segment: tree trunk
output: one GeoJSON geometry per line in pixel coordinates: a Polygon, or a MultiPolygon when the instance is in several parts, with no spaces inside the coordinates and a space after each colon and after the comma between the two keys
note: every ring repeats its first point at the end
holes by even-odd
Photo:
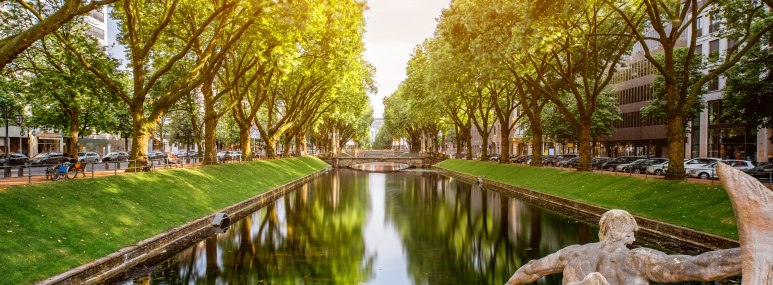
{"type": "Polygon", "coordinates": [[[68,147],[68,151],[70,155],[77,160],[78,158],[78,148],[79,132],[78,119],[77,117],[75,118],[71,118],[71,122],[70,127],[71,136],[70,143],[68,147]]]}
{"type": "Polygon", "coordinates": [[[250,128],[243,128],[240,126],[239,136],[240,140],[240,148],[243,156],[245,160],[250,161],[252,160],[253,156],[251,143],[250,132],[250,128]]]}
{"type": "Polygon", "coordinates": [[[532,159],[530,165],[533,166],[541,166],[542,154],[542,145],[543,141],[542,139],[541,118],[541,114],[535,114],[534,118],[530,118],[531,122],[530,127],[532,135],[532,159]]]}
{"type": "Polygon", "coordinates": [[[666,180],[681,180],[685,179],[684,158],[685,157],[684,150],[685,141],[684,139],[685,135],[684,128],[684,117],[680,115],[676,115],[668,119],[667,126],[667,132],[669,151],[669,161],[668,170],[666,174],[666,180]]]}
{"type": "Polygon", "coordinates": [[[304,134],[297,134],[295,140],[296,149],[296,153],[299,157],[307,155],[306,154],[307,144],[306,139],[306,135],[304,134]]]}
{"type": "Polygon", "coordinates": [[[141,169],[137,169],[137,167],[143,167],[148,165],[148,143],[152,129],[153,123],[144,123],[144,119],[140,120],[135,119],[133,123],[132,144],[130,155],[130,159],[134,161],[126,171],[128,172],[141,171],[141,169]]]}
{"type": "Polygon", "coordinates": [[[455,149],[455,158],[460,159],[462,158],[463,141],[463,137],[461,133],[460,128],[457,127],[457,133],[455,139],[456,146],[455,149]]]}
{"type": "Polygon", "coordinates": [[[277,137],[263,137],[263,139],[265,144],[266,158],[268,159],[272,159],[276,158],[275,150],[275,146],[277,141],[277,137]]]}
{"type": "Polygon", "coordinates": [[[488,161],[488,145],[489,141],[488,138],[489,133],[485,134],[486,135],[481,134],[482,139],[481,144],[481,152],[480,161],[488,161]]]}
{"type": "Polygon", "coordinates": [[[204,163],[206,165],[217,164],[217,151],[216,136],[217,118],[214,113],[214,110],[210,110],[210,108],[205,108],[204,123],[204,156],[205,154],[204,163]]]}
{"type": "Polygon", "coordinates": [[[591,159],[592,161],[591,144],[591,139],[590,120],[587,120],[587,122],[582,122],[579,137],[579,154],[578,171],[592,171],[592,166],[591,159]]]}
{"type": "Polygon", "coordinates": [[[473,152],[472,143],[472,138],[470,133],[468,128],[468,130],[465,136],[466,142],[466,146],[467,150],[466,159],[468,160],[472,160],[472,150],[473,152]]]}
{"type": "Polygon", "coordinates": [[[510,135],[510,129],[506,126],[500,124],[500,148],[501,150],[500,155],[501,155],[499,163],[507,163],[509,162],[510,150],[510,143],[509,139],[510,135]]]}

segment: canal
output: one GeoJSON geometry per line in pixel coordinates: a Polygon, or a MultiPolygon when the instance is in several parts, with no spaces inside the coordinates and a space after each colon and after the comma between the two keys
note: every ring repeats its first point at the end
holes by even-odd
{"type": "MultiPolygon", "coordinates": [[[[531,259],[539,258],[571,244],[594,242],[598,240],[596,228],[513,198],[428,171],[370,172],[351,170],[337,170],[318,177],[270,205],[233,224],[226,233],[208,238],[180,252],[150,269],[135,273],[123,284],[390,284],[503,284],[519,266],[531,259]]],[[[561,284],[560,274],[540,280],[539,284],[561,284]]]]}

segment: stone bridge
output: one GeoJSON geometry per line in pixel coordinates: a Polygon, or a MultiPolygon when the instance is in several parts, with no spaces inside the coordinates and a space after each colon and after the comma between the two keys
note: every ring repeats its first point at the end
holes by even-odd
{"type": "Polygon", "coordinates": [[[412,168],[428,168],[444,159],[443,158],[423,157],[336,157],[330,158],[321,157],[321,159],[335,168],[347,168],[354,165],[379,162],[388,162],[404,164],[408,165],[412,168]]]}

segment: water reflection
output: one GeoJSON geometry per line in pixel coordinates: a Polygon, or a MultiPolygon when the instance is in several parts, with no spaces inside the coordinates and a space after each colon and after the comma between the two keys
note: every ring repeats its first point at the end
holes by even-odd
{"type": "MultiPolygon", "coordinates": [[[[597,241],[595,231],[588,226],[508,197],[428,172],[371,173],[343,170],[318,178],[269,206],[233,224],[225,234],[211,237],[183,251],[158,265],[154,271],[128,280],[127,284],[359,284],[503,284],[516,268],[530,259],[537,258],[571,244],[597,241]]],[[[539,284],[561,284],[560,275],[540,280],[539,284]]]]}
{"type": "Polygon", "coordinates": [[[390,162],[373,162],[371,163],[366,163],[354,165],[350,166],[350,168],[357,170],[371,172],[389,172],[402,170],[410,168],[411,166],[407,164],[390,162]]]}

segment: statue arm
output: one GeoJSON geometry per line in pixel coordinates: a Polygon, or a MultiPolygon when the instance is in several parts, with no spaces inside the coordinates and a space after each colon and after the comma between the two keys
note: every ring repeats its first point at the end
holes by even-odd
{"type": "Polygon", "coordinates": [[[539,279],[544,276],[562,272],[564,267],[561,261],[560,256],[561,251],[549,255],[538,260],[532,260],[519,268],[505,285],[514,285],[531,283],[539,279]]]}
{"type": "Polygon", "coordinates": [[[637,254],[641,262],[645,262],[641,268],[645,268],[647,276],[650,281],[665,283],[688,281],[712,281],[741,274],[741,259],[740,248],[734,248],[707,252],[696,256],[680,255],[670,255],[651,249],[636,250],[637,254]]]}

